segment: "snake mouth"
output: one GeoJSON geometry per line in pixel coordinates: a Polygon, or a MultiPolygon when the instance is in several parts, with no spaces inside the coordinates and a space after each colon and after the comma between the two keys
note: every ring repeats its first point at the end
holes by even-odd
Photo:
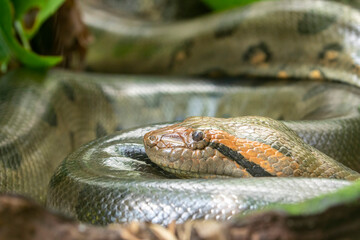
{"type": "Polygon", "coordinates": [[[168,172],[180,178],[185,178],[183,179],[192,178],[202,178],[206,179],[221,178],[233,178],[233,176],[224,175],[211,173],[196,172],[190,171],[174,168],[164,165],[160,165],[158,166],[167,172],[168,172]]]}

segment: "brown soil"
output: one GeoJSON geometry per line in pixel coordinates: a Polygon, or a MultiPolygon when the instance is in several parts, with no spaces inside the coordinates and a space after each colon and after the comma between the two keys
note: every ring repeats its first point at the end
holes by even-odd
{"type": "Polygon", "coordinates": [[[10,195],[0,195],[0,239],[21,239],[25,240],[46,239],[80,240],[85,239],[107,239],[111,240],[120,239],[132,240],[141,239],[163,239],[167,240],[178,239],[212,239],[288,239],[360,239],[360,201],[350,204],[333,207],[322,213],[308,216],[291,216],[278,212],[267,212],[244,218],[233,222],[223,223],[212,221],[200,221],[177,225],[172,224],[166,228],[158,225],[141,223],[133,223],[124,225],[114,224],[104,227],[99,227],[82,224],[63,216],[51,212],[33,202],[22,197],[10,195]]]}

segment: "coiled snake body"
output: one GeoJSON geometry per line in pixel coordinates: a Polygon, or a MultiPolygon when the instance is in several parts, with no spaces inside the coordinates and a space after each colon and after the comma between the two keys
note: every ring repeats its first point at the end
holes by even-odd
{"type": "MultiPolygon", "coordinates": [[[[82,221],[99,224],[143,220],[166,224],[174,220],[181,222],[189,219],[206,218],[227,219],[234,215],[275,203],[294,203],[340,189],[359,177],[359,157],[356,153],[359,145],[360,120],[358,108],[360,104],[359,75],[359,38],[360,14],[357,10],[344,5],[323,1],[277,1],[259,3],[246,8],[169,26],[133,26],[130,36],[123,28],[113,34],[121,36],[120,42],[130,42],[134,52],[124,54],[121,59],[113,59],[120,71],[133,72],[135,64],[138,72],[158,72],[176,74],[231,76],[250,75],[273,78],[307,78],[336,80],[340,82],[306,81],[241,81],[237,78],[212,80],[179,78],[85,74],[56,71],[41,74],[25,70],[10,73],[2,77],[0,84],[0,117],[1,188],[2,192],[16,192],[30,196],[54,209],[75,217],[82,221]],[[178,157],[169,157],[176,174],[189,169],[198,176],[203,169],[219,175],[279,175],[288,176],[300,174],[309,177],[319,176],[333,179],[297,178],[198,179],[180,180],[151,163],[147,157],[143,144],[144,133],[164,127],[171,128],[166,124],[138,126],[180,120],[187,117],[200,115],[222,117],[257,115],[286,120],[283,124],[267,118],[245,118],[229,121],[224,126],[219,123],[227,120],[206,119],[205,123],[195,118],[186,121],[196,123],[202,137],[191,134],[184,135],[181,139],[199,139],[191,145],[196,153],[186,154],[204,157],[206,153],[196,152],[203,147],[212,147],[207,158],[211,163],[206,167],[195,161],[177,166],[178,157]],[[252,148],[263,152],[247,152],[243,149],[232,149],[217,130],[236,140],[254,144],[252,148]],[[222,162],[228,153],[245,158],[229,163],[241,170],[234,171],[222,162]],[[199,143],[212,135],[204,132],[212,121],[216,125],[211,127],[216,141],[199,143]],[[268,164],[261,159],[277,155],[283,160],[268,164]],[[303,143],[297,134],[307,143],[317,147],[321,152],[303,143]],[[150,53],[141,55],[137,50],[149,49],[150,53]],[[84,145],[75,151],[80,145],[99,137],[103,137],[84,145]],[[123,131],[102,138],[115,130],[123,131]],[[268,156],[265,147],[274,152],[268,156]],[[137,46],[131,42],[139,37],[137,46]]],[[[153,150],[154,139],[163,144],[156,148],[169,147],[167,140],[179,147],[179,134],[172,132],[168,137],[157,136],[145,139],[149,156],[163,168],[168,169],[169,165],[163,165],[164,154],[153,150]]],[[[171,149],[163,151],[165,155],[180,156],[184,154],[171,149]]]]}

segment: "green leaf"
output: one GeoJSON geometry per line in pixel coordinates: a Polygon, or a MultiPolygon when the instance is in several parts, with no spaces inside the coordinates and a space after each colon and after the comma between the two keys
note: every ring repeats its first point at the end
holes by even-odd
{"type": "Polygon", "coordinates": [[[290,204],[280,205],[275,209],[280,209],[285,211],[292,215],[309,214],[318,213],[323,211],[332,206],[342,204],[355,203],[360,197],[360,181],[356,180],[349,186],[344,187],[333,193],[326,194],[315,198],[313,198],[297,204],[290,204]]]}
{"type": "Polygon", "coordinates": [[[239,6],[243,6],[254,2],[260,1],[262,0],[202,0],[202,1],[215,11],[219,11],[232,8],[239,6]]]}
{"type": "Polygon", "coordinates": [[[0,33],[0,73],[2,73],[6,72],[7,68],[7,65],[10,59],[10,52],[11,52],[6,43],[4,39],[0,33]]]}
{"type": "Polygon", "coordinates": [[[11,0],[13,4],[15,12],[14,17],[15,21],[20,21],[27,38],[29,39],[34,36],[34,35],[38,30],[42,23],[58,9],[65,0],[11,0]],[[34,21],[31,26],[27,26],[25,19],[26,14],[30,12],[34,15],[34,21]]]}
{"type": "Polygon", "coordinates": [[[24,64],[29,67],[36,68],[43,68],[52,66],[60,62],[62,58],[60,57],[40,56],[23,48],[16,39],[12,25],[12,11],[10,3],[8,0],[0,0],[0,67],[2,71],[6,70],[6,66],[10,59],[15,57],[24,64]]]}

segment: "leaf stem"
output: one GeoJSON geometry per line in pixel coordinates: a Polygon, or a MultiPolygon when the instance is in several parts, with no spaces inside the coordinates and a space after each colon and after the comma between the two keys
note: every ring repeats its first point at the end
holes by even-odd
{"type": "Polygon", "coordinates": [[[16,20],[14,23],[15,28],[19,36],[23,46],[26,50],[30,51],[31,49],[31,47],[25,33],[21,23],[19,20],[16,20]]]}

